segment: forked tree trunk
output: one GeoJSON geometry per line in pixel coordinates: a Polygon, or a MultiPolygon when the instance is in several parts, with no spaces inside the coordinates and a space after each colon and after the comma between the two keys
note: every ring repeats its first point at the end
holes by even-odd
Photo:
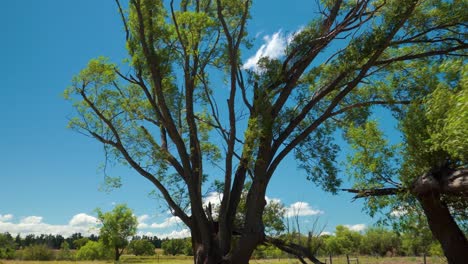
{"type": "Polygon", "coordinates": [[[464,264],[468,262],[468,244],[467,239],[454,220],[446,204],[441,200],[439,195],[435,194],[420,195],[418,198],[427,218],[429,226],[436,239],[440,242],[449,264],[464,264]]]}

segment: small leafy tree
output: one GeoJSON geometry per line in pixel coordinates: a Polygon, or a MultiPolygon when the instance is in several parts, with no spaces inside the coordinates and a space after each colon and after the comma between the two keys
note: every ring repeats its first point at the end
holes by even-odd
{"type": "Polygon", "coordinates": [[[125,205],[121,204],[120,205],[116,205],[114,209],[110,212],[103,213],[100,209],[97,209],[98,217],[101,223],[100,234],[100,238],[105,246],[114,250],[114,257],[115,261],[118,261],[123,251],[127,246],[131,237],[136,234],[137,227],[138,223],[137,218],[133,214],[132,210],[125,205]]]}
{"type": "Polygon", "coordinates": [[[128,248],[129,253],[133,254],[137,256],[144,255],[150,255],[150,256],[155,254],[155,248],[154,246],[149,240],[145,239],[139,239],[137,240],[133,240],[129,243],[128,248]]]}
{"type": "Polygon", "coordinates": [[[102,241],[89,241],[79,249],[76,253],[76,259],[81,260],[105,260],[112,259],[113,255],[112,249],[111,249],[105,245],[102,241]]]}
{"type": "Polygon", "coordinates": [[[184,254],[184,252],[186,245],[185,239],[169,239],[162,242],[162,247],[164,254],[169,255],[173,255],[173,256],[181,254],[184,254]]]}
{"type": "Polygon", "coordinates": [[[361,254],[385,256],[387,253],[394,254],[399,247],[399,239],[396,233],[390,230],[388,230],[382,227],[375,227],[367,229],[363,236],[361,241],[360,250],[359,250],[361,254]]]}

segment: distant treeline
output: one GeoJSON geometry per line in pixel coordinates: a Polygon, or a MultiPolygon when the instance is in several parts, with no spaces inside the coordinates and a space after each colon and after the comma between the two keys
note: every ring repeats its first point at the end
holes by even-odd
{"type": "MultiPolygon", "coordinates": [[[[77,249],[83,245],[88,241],[99,241],[99,236],[92,234],[89,236],[84,236],[80,233],[75,233],[70,236],[65,238],[65,237],[59,234],[55,235],[50,234],[46,234],[36,235],[30,234],[23,237],[19,234],[14,237],[8,233],[4,233],[2,236],[5,240],[14,242],[15,249],[20,249],[35,245],[44,245],[48,247],[46,248],[60,250],[64,242],[67,242],[71,250],[72,249],[77,249]]],[[[155,248],[161,248],[162,241],[165,241],[155,236],[136,236],[131,239],[134,240],[140,240],[144,239],[147,240],[153,244],[155,248]]]]}

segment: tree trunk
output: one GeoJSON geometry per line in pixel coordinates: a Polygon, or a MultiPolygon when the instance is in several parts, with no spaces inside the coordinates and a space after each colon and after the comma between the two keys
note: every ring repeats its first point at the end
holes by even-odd
{"type": "Polygon", "coordinates": [[[440,242],[445,255],[449,264],[463,264],[468,262],[468,244],[467,239],[454,220],[448,208],[444,202],[440,200],[440,196],[437,194],[428,194],[417,196],[422,206],[428,221],[429,226],[436,239],[440,242]]]}
{"type": "Polygon", "coordinates": [[[221,263],[219,252],[213,252],[213,249],[211,253],[211,255],[210,252],[208,252],[203,244],[197,244],[193,247],[194,251],[194,264],[214,264],[221,263]]]}
{"type": "Polygon", "coordinates": [[[114,249],[115,249],[115,260],[114,258],[115,262],[118,262],[120,257],[120,254],[119,249],[116,245],[114,249]]]}

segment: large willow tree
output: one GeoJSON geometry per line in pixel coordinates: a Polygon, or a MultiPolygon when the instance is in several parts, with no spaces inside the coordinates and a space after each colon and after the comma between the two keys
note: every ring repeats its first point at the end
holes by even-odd
{"type": "Polygon", "coordinates": [[[276,169],[288,155],[294,155],[308,174],[308,178],[325,189],[335,191],[340,182],[335,158],[339,149],[335,144],[333,132],[375,110],[375,105],[386,106],[408,103],[411,93],[378,85],[378,81],[395,71],[395,66],[400,62],[461,55],[465,49],[466,18],[462,14],[467,5],[462,1],[407,1],[387,0],[322,1],[319,11],[301,31],[295,34],[281,59],[261,58],[256,71],[244,70],[240,52],[249,46],[246,28],[252,4],[251,0],[187,0],[166,2],[155,0],[130,0],[127,11],[117,2],[124,25],[130,62],[121,68],[103,58],[95,59],[75,77],[66,95],[75,105],[77,116],[71,120],[71,127],[104,143],[108,157],[128,165],[154,185],[173,212],[191,231],[195,263],[247,263],[254,249],[261,243],[272,243],[289,252],[319,262],[304,249],[265,235],[262,217],[266,203],[265,194],[271,177],[289,177],[275,174],[276,169]],[[222,201],[216,215],[203,205],[203,193],[215,178],[222,191],[222,201]],[[239,203],[246,183],[248,191],[241,224],[237,220],[239,203]],[[207,168],[218,167],[220,175],[207,175],[207,168]]]}

